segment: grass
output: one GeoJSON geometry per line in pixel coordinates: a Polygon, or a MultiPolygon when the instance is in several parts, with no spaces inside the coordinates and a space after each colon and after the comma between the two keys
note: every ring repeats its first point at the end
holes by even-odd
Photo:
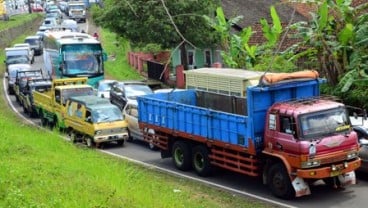
{"type": "MultiPolygon", "coordinates": [[[[188,180],[172,176],[133,164],[127,161],[109,156],[95,150],[75,146],[60,137],[57,131],[50,132],[33,126],[27,125],[11,111],[5,100],[1,99],[0,105],[0,207],[19,208],[19,207],[46,208],[50,207],[85,208],[97,207],[102,208],[114,208],[127,207],[131,208],[152,207],[168,208],[173,207],[215,208],[252,207],[266,207],[267,205],[238,196],[188,180]]],[[[112,68],[108,70],[111,76],[116,73],[121,75],[130,69],[121,66],[117,67],[113,64],[112,68]]],[[[117,48],[106,46],[107,50],[116,50],[118,57],[123,56],[117,48]]],[[[3,85],[0,85],[0,94],[3,99],[4,93],[3,85]]],[[[20,42],[27,34],[20,36],[14,42],[20,42]]],[[[4,52],[0,51],[0,60],[4,60],[4,52]]],[[[0,73],[4,74],[4,65],[0,65],[0,73]]],[[[129,79],[134,77],[127,72],[129,79]]],[[[124,74],[119,78],[125,78],[124,74]]]]}
{"type": "Polygon", "coordinates": [[[9,21],[0,20],[0,31],[1,31],[8,28],[16,27],[25,23],[25,22],[29,22],[30,19],[34,19],[37,17],[41,16],[43,14],[37,13],[33,13],[31,14],[21,14],[13,16],[10,16],[9,21]]]}
{"type": "Polygon", "coordinates": [[[127,53],[125,52],[129,50],[129,43],[121,38],[117,38],[116,34],[111,32],[107,30],[101,30],[101,40],[103,47],[109,55],[109,60],[105,63],[105,67],[106,77],[118,80],[140,80],[144,78],[141,75],[129,65],[127,61],[127,53]],[[115,56],[113,61],[111,56],[115,56]]]}

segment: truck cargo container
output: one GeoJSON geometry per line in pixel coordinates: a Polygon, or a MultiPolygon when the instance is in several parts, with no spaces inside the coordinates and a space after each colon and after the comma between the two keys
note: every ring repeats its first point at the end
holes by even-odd
{"type": "Polygon", "coordinates": [[[262,177],[264,184],[268,185],[272,193],[278,197],[288,199],[310,194],[309,184],[321,179],[327,184],[335,186],[342,186],[356,183],[354,171],[360,166],[361,161],[358,156],[359,146],[356,132],[353,131],[345,105],[329,97],[322,97],[319,92],[320,84],[324,80],[316,79],[294,79],[284,82],[266,85],[247,86],[246,91],[246,97],[239,97],[191,89],[187,90],[147,95],[138,98],[139,124],[141,129],[149,128],[154,130],[155,135],[144,134],[144,139],[152,142],[160,149],[162,158],[172,157],[173,164],[179,169],[184,171],[192,169],[200,176],[207,176],[215,166],[246,175],[257,177],[262,177]]]}

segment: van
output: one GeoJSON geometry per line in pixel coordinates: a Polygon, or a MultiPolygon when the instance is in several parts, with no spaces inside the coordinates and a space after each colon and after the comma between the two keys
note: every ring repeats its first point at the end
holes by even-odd
{"type": "Polygon", "coordinates": [[[27,49],[17,48],[5,48],[5,58],[4,62],[6,66],[6,72],[9,72],[8,67],[9,69],[9,65],[16,64],[31,64],[31,60],[29,55],[29,51],[27,49]]]}
{"type": "Polygon", "coordinates": [[[36,35],[32,36],[27,36],[24,41],[24,42],[29,44],[31,48],[34,52],[35,55],[41,55],[43,52],[43,46],[42,37],[38,36],[39,35],[36,35]]]}

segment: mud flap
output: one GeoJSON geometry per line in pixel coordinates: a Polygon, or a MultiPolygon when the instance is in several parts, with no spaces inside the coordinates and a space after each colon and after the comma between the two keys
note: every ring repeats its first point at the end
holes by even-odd
{"type": "Polygon", "coordinates": [[[309,186],[303,179],[299,177],[295,177],[292,181],[292,185],[295,191],[295,195],[296,197],[300,197],[305,195],[309,195],[311,194],[309,186]]]}
{"type": "Polygon", "coordinates": [[[344,174],[339,175],[338,178],[341,185],[342,186],[351,185],[356,184],[356,178],[355,173],[356,172],[352,171],[344,174]]]}

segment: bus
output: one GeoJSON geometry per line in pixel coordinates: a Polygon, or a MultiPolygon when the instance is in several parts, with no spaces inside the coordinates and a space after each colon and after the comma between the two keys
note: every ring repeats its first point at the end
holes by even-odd
{"type": "Polygon", "coordinates": [[[107,55],[104,51],[100,42],[90,35],[84,33],[65,31],[50,31],[45,33],[44,38],[44,51],[43,56],[45,69],[50,76],[54,78],[63,78],[84,77],[88,77],[88,84],[96,88],[98,82],[104,78],[104,63],[107,59],[107,55]]]}

